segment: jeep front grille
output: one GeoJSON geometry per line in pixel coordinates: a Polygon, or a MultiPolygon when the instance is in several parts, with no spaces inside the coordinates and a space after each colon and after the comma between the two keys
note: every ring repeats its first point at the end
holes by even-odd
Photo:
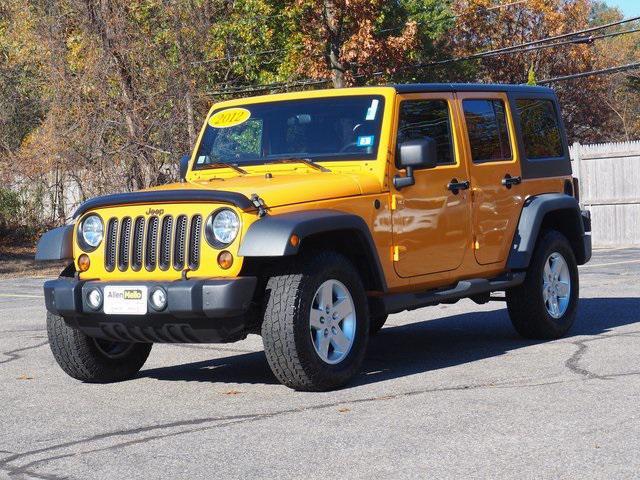
{"type": "Polygon", "coordinates": [[[185,215],[180,215],[175,218],[169,215],[161,217],[154,216],[148,217],[136,217],[112,218],[108,220],[105,242],[105,266],[108,271],[114,271],[116,267],[121,271],[131,270],[138,271],[144,268],[149,271],[158,268],[162,270],[174,269],[181,272],[187,265],[191,269],[197,269],[199,265],[202,233],[202,215],[195,215],[189,218],[185,215]]]}

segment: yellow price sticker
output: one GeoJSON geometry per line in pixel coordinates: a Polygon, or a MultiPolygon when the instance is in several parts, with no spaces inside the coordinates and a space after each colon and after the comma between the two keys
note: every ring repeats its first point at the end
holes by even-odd
{"type": "Polygon", "coordinates": [[[209,125],[214,128],[227,128],[239,125],[247,121],[251,117],[251,112],[244,108],[230,108],[214,113],[210,118],[208,122],[209,125]]]}

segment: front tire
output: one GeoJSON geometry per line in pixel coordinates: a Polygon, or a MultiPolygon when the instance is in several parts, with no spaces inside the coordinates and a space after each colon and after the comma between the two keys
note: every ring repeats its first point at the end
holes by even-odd
{"type": "Polygon", "coordinates": [[[579,280],[577,264],[572,248],[566,237],[559,232],[551,230],[542,233],[538,241],[523,284],[506,291],[507,306],[510,317],[516,331],[525,338],[538,339],[554,339],[562,337],[569,331],[575,320],[579,295],[579,280]]]}
{"type": "Polygon", "coordinates": [[[266,357],[273,372],[280,382],[293,389],[305,391],[327,391],[343,386],[357,373],[365,356],[369,334],[368,309],[364,287],[355,269],[347,258],[334,252],[312,252],[299,259],[284,272],[269,279],[266,289],[267,297],[262,328],[262,335],[266,357]]]}
{"type": "Polygon", "coordinates": [[[151,343],[135,343],[113,342],[92,338],[82,332],[67,325],[62,317],[47,312],[47,329],[50,347],[54,357],[59,366],[70,376],[81,381],[92,383],[107,383],[125,380],[132,378],[139,372],[148,357],[152,347],[151,343]]]}

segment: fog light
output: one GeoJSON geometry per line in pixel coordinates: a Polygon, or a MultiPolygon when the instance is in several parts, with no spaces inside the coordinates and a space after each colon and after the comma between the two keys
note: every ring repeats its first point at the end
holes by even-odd
{"type": "Polygon", "coordinates": [[[230,268],[233,264],[233,256],[230,252],[226,251],[222,251],[218,256],[218,263],[221,268],[226,270],[226,269],[230,268]]]}
{"type": "Polygon", "coordinates": [[[155,310],[160,311],[165,309],[167,304],[167,295],[164,289],[157,287],[152,292],[150,297],[150,301],[151,305],[155,310]]]}
{"type": "Polygon", "coordinates": [[[80,272],[84,272],[88,270],[90,265],[90,260],[88,255],[84,254],[83,254],[79,256],[78,261],[78,265],[80,272]]]}
{"type": "Polygon", "coordinates": [[[88,292],[87,298],[87,302],[92,309],[97,310],[101,308],[102,302],[102,292],[98,289],[93,289],[88,292]]]}

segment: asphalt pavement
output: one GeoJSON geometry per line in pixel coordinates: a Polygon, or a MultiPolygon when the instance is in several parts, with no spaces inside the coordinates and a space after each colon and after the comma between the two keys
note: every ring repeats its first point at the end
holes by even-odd
{"type": "Polygon", "coordinates": [[[494,301],[481,307],[468,300],[391,316],[386,327],[371,342],[365,366],[353,383],[340,391],[325,393],[299,393],[278,384],[268,368],[258,335],[227,345],[156,345],[137,379],[110,385],[83,384],[66,376],[56,365],[47,344],[41,279],[0,280],[0,478],[80,479],[221,478],[370,478],[554,478],[639,478],[640,468],[640,249],[596,251],[590,264],[581,268],[581,298],[578,319],[569,337],[547,343],[519,339],[509,322],[504,303],[494,301]]]}

